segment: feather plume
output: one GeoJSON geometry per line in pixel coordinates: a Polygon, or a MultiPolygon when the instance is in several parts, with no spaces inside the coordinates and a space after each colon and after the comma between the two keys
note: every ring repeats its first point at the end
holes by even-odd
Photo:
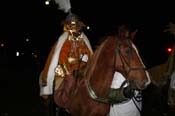
{"type": "Polygon", "coordinates": [[[58,8],[66,13],[70,12],[71,8],[71,5],[70,0],[56,0],[54,1],[58,4],[58,8]]]}

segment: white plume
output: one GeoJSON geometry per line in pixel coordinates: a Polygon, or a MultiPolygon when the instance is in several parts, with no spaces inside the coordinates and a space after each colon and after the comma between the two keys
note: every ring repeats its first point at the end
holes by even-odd
{"type": "Polygon", "coordinates": [[[55,0],[55,1],[58,5],[59,7],[58,8],[66,13],[68,13],[71,9],[71,5],[70,0],[55,0]]]}

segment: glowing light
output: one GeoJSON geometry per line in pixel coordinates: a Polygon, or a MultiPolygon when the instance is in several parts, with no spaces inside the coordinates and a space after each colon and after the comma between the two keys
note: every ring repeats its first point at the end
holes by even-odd
{"type": "Polygon", "coordinates": [[[26,42],[29,42],[29,39],[27,37],[26,42]]]}
{"type": "Polygon", "coordinates": [[[19,56],[19,52],[17,50],[16,55],[17,56],[19,56]]]}
{"type": "Polygon", "coordinates": [[[86,27],[88,31],[90,28],[89,26],[86,27]]]}
{"type": "Polygon", "coordinates": [[[45,5],[49,5],[51,3],[49,2],[51,1],[47,0],[45,1],[45,5]]]}
{"type": "Polygon", "coordinates": [[[35,54],[35,55],[32,56],[35,58],[39,57],[35,54]]]}
{"type": "Polygon", "coordinates": [[[167,47],[167,52],[171,53],[173,50],[173,49],[169,47],[168,49],[167,47]]]}
{"type": "Polygon", "coordinates": [[[0,46],[3,47],[4,47],[4,44],[2,42],[0,46]]]}

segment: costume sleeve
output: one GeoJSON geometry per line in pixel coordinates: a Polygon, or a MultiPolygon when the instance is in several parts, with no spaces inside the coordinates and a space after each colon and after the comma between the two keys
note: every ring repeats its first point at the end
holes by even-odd
{"type": "Polygon", "coordinates": [[[43,70],[42,75],[40,78],[41,78],[41,84],[44,86],[48,85],[47,84],[47,74],[49,69],[50,63],[52,59],[55,49],[57,43],[56,41],[50,52],[49,51],[49,55],[47,59],[43,70]]]}

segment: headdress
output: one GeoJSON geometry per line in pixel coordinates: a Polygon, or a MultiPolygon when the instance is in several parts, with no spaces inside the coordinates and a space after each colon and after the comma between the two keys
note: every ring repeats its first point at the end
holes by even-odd
{"type": "Polygon", "coordinates": [[[70,31],[77,32],[81,31],[82,27],[85,26],[81,21],[80,21],[78,16],[71,12],[71,5],[70,0],[55,0],[55,1],[58,5],[59,6],[58,8],[66,13],[68,13],[67,17],[65,18],[64,25],[64,31],[70,31]]]}
{"type": "Polygon", "coordinates": [[[78,32],[81,31],[82,27],[84,27],[85,26],[83,22],[80,21],[78,16],[72,13],[69,13],[65,20],[64,25],[65,26],[65,30],[71,31],[70,30],[74,32],[78,32]]]}

